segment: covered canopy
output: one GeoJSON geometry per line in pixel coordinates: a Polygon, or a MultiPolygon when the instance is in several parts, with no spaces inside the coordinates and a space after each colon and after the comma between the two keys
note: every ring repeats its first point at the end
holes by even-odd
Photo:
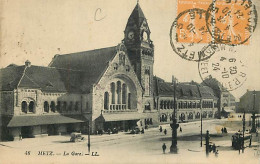
{"type": "Polygon", "coordinates": [[[78,123],[88,121],[81,115],[45,115],[31,116],[28,115],[24,116],[16,116],[12,117],[10,121],[7,126],[8,127],[12,127],[29,126],[41,125],[54,124],[73,123],[78,123]]]}
{"type": "Polygon", "coordinates": [[[106,113],[101,115],[98,119],[103,119],[107,122],[112,121],[120,121],[135,120],[139,120],[145,117],[144,116],[142,113],[138,113],[136,112],[134,113],[106,113]]]}

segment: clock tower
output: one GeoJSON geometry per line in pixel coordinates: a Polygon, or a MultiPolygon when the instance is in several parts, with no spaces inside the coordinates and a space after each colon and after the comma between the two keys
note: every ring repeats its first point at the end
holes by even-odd
{"type": "Polygon", "coordinates": [[[139,3],[137,3],[128,20],[124,33],[124,37],[123,41],[127,49],[129,58],[137,76],[142,86],[144,91],[143,96],[145,99],[145,109],[153,109],[153,75],[154,53],[154,46],[152,41],[151,40],[150,35],[151,33],[146,19],[141,8],[140,7],[139,3]]]}

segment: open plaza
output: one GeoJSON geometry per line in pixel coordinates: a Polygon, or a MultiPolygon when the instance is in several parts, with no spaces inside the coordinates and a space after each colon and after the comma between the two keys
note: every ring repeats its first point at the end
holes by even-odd
{"type": "MultiPolygon", "coordinates": [[[[167,161],[171,161],[174,163],[206,163],[210,162],[215,163],[223,162],[221,163],[257,163],[259,159],[259,139],[254,132],[252,135],[252,142],[251,147],[247,146],[244,150],[244,153],[235,150],[231,147],[232,143],[231,139],[233,134],[242,129],[242,119],[238,116],[242,114],[235,114],[232,118],[209,120],[203,121],[203,147],[200,146],[200,121],[185,123],[181,123],[182,133],[178,128],[178,154],[171,154],[169,149],[171,145],[172,134],[171,129],[169,124],[162,125],[163,130],[168,130],[166,135],[157,128],[150,128],[145,130],[144,134],[129,134],[129,132],[120,132],[117,134],[90,135],[91,146],[90,153],[88,151],[88,140],[84,140],[83,142],[70,142],[70,135],[52,136],[37,138],[27,138],[20,141],[8,142],[0,142],[1,159],[11,162],[29,163],[37,160],[40,163],[74,163],[76,159],[77,163],[99,163],[103,162],[110,163],[144,163],[151,161],[153,161],[148,163],[164,163],[167,161]],[[210,144],[215,144],[219,154],[211,153],[206,157],[205,142],[205,138],[206,130],[208,130],[210,135],[210,144]],[[163,142],[167,146],[165,155],[163,154],[162,147],[163,142]],[[227,133],[222,134],[221,129],[221,128],[226,127],[227,133]]],[[[246,130],[250,129],[248,120],[246,123],[246,130]]],[[[246,121],[250,116],[251,115],[246,115],[246,121]]],[[[82,135],[87,139],[88,135],[82,135]]]]}

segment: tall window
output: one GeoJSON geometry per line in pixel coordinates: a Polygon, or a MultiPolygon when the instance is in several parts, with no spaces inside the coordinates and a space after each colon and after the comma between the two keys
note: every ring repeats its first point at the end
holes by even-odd
{"type": "Polygon", "coordinates": [[[149,74],[145,74],[145,95],[150,95],[150,79],[149,74]]]}
{"type": "Polygon", "coordinates": [[[67,111],[67,102],[63,102],[63,109],[61,110],[66,111],[67,111]]]}
{"type": "Polygon", "coordinates": [[[55,112],[55,102],[53,101],[51,101],[50,107],[52,112],[55,112]]]}
{"type": "Polygon", "coordinates": [[[128,93],[128,109],[131,109],[131,93],[128,93]]]}
{"type": "Polygon", "coordinates": [[[23,101],[21,105],[21,109],[23,113],[27,113],[27,102],[25,101],[23,101]]]}
{"type": "Polygon", "coordinates": [[[71,100],[69,106],[69,111],[72,111],[73,103],[71,100]]]}
{"type": "Polygon", "coordinates": [[[109,93],[107,92],[105,92],[104,97],[104,109],[108,110],[109,108],[109,93]]]}
{"type": "Polygon", "coordinates": [[[126,104],[127,94],[127,89],[126,84],[123,84],[122,87],[122,104],[126,104]]]}
{"type": "Polygon", "coordinates": [[[32,101],[30,101],[29,106],[29,112],[34,112],[34,102],[32,101]]]}
{"type": "Polygon", "coordinates": [[[121,82],[119,81],[117,81],[117,103],[120,104],[121,104],[121,82]]]}
{"type": "Polygon", "coordinates": [[[112,98],[112,102],[110,103],[115,104],[115,83],[111,83],[111,88],[112,98]]]}
{"type": "Polygon", "coordinates": [[[79,102],[77,100],[75,103],[75,111],[78,111],[79,109],[79,102]]]}
{"type": "Polygon", "coordinates": [[[48,113],[49,111],[49,104],[46,100],[44,103],[44,112],[48,113]]]}
{"type": "Polygon", "coordinates": [[[59,100],[57,103],[57,111],[60,112],[61,106],[61,102],[59,100]]]}

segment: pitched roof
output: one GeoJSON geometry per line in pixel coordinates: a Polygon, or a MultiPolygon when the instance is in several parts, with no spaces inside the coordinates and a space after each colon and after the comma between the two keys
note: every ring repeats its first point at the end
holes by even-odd
{"type": "Polygon", "coordinates": [[[0,69],[0,90],[3,91],[10,91],[16,88],[23,74],[25,67],[26,66],[19,66],[14,65],[4,68],[0,69]]]}
{"type": "Polygon", "coordinates": [[[81,91],[89,91],[93,84],[97,82],[108,66],[109,62],[113,59],[116,54],[116,46],[112,47],[111,47],[99,49],[88,51],[74,53],[61,55],[56,55],[52,61],[49,66],[51,67],[60,68],[68,70],[73,70],[82,71],[82,75],[79,80],[82,82],[79,88],[80,88],[81,91]]]}
{"type": "MultiPolygon", "coordinates": [[[[191,99],[210,98],[210,99],[212,98],[216,99],[217,98],[214,94],[213,90],[210,87],[198,85],[195,83],[194,82],[190,83],[185,83],[179,83],[177,84],[176,93],[177,98],[182,99],[191,99]]],[[[159,77],[157,81],[156,80],[157,77],[154,77],[154,79],[156,83],[154,83],[154,89],[156,92],[154,93],[160,96],[173,96],[174,94],[174,89],[172,83],[163,81],[162,79],[161,81],[159,77]]]]}
{"type": "Polygon", "coordinates": [[[96,83],[105,71],[109,63],[113,58],[116,54],[116,47],[109,47],[95,50],[55,56],[49,67],[35,66],[34,65],[28,66],[20,66],[12,65],[8,67],[4,68],[0,70],[0,89],[10,91],[18,87],[31,88],[38,88],[43,91],[54,92],[89,92],[92,87],[94,83],[96,83]]]}

